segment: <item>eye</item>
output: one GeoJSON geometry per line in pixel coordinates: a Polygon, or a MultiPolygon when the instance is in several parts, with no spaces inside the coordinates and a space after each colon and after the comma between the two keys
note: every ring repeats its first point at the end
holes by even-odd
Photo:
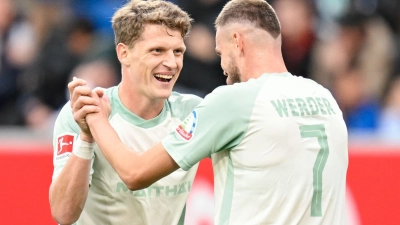
{"type": "Polygon", "coordinates": [[[158,48],[154,49],[153,48],[152,52],[157,53],[161,53],[162,51],[162,49],[158,48]]]}
{"type": "Polygon", "coordinates": [[[181,49],[176,49],[175,51],[174,49],[174,54],[177,55],[181,55],[185,52],[181,49]]]}

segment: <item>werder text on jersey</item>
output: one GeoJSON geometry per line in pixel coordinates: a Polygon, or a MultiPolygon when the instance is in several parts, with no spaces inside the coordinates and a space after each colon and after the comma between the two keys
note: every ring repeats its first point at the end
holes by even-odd
{"type": "Polygon", "coordinates": [[[306,116],[325,115],[331,115],[336,114],[332,108],[330,102],[326,98],[312,97],[307,97],[305,98],[300,98],[290,99],[292,98],[284,99],[278,99],[270,101],[273,106],[281,118],[282,117],[287,117],[291,116],[296,117],[300,116],[302,117],[306,116]]]}

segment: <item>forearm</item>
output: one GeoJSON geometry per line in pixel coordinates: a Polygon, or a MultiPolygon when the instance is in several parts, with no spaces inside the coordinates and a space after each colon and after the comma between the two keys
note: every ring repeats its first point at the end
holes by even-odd
{"type": "Polygon", "coordinates": [[[60,224],[71,224],[77,221],[82,211],[88,194],[89,184],[89,177],[91,165],[91,160],[84,159],[80,158],[73,154],[72,154],[59,175],[52,183],[50,187],[50,205],[53,218],[60,224]]]}
{"type": "Polygon", "coordinates": [[[98,117],[94,120],[88,120],[89,125],[93,136],[95,139],[97,144],[105,157],[115,170],[126,185],[131,190],[137,190],[145,188],[179,168],[178,164],[175,162],[163,147],[161,143],[159,143],[142,153],[138,153],[127,146],[121,141],[118,135],[105,118],[98,117]]]}
{"type": "Polygon", "coordinates": [[[131,182],[134,177],[141,168],[141,161],[139,160],[140,154],[132,150],[122,142],[117,133],[106,119],[96,119],[97,120],[93,121],[88,120],[91,131],[94,138],[98,146],[101,150],[103,154],[108,161],[115,170],[120,177],[126,184],[131,182]]]}

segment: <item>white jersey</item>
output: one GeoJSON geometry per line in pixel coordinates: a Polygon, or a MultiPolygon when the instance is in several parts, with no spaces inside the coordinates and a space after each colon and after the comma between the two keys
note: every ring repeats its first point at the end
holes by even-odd
{"type": "MultiPolygon", "coordinates": [[[[197,165],[187,171],[180,169],[153,184],[148,188],[136,191],[130,191],[97,147],[95,151],[90,174],[90,186],[87,200],[82,213],[76,224],[94,225],[105,224],[115,225],[120,224],[128,225],[183,224],[184,220],[186,200],[197,170],[197,165]]],[[[106,93],[110,99],[112,111],[109,120],[111,125],[116,131],[124,144],[139,152],[143,152],[157,143],[175,128],[193,109],[202,99],[192,95],[183,95],[173,92],[170,98],[166,100],[162,112],[157,117],[150,120],[145,120],[135,115],[123,106],[118,96],[118,86],[106,90],[106,93]]],[[[59,114],[55,126],[53,143],[54,147],[54,167],[53,180],[57,177],[63,168],[71,153],[73,143],[78,137],[80,130],[73,118],[73,116],[68,102],[59,114]]]]}
{"type": "Polygon", "coordinates": [[[252,79],[246,82],[218,88],[206,97],[203,101],[181,125],[162,142],[167,151],[181,167],[186,170],[203,158],[211,156],[213,162],[216,205],[215,220],[216,225],[228,224],[247,225],[272,224],[299,225],[328,224],[344,224],[346,174],[348,165],[348,138],[346,126],[340,109],[329,91],[312,80],[294,76],[289,73],[281,74],[263,74],[259,79],[252,79]]]}

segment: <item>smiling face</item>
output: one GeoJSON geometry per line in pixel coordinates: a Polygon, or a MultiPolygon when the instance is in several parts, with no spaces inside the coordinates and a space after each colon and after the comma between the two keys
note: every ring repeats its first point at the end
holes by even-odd
{"type": "Polygon", "coordinates": [[[224,75],[227,76],[226,83],[229,85],[241,82],[242,77],[236,62],[235,57],[233,51],[233,43],[228,38],[226,34],[227,31],[224,31],[223,28],[218,28],[216,32],[216,51],[219,56],[220,56],[221,60],[221,66],[224,71],[224,75]]]}
{"type": "Polygon", "coordinates": [[[126,67],[126,74],[124,75],[130,84],[130,90],[141,96],[145,96],[151,100],[164,99],[168,98],[171,94],[174,85],[182,68],[183,62],[183,54],[186,48],[180,31],[176,30],[173,30],[161,25],[151,24],[146,24],[141,36],[127,52],[126,62],[121,63],[126,67]]]}

